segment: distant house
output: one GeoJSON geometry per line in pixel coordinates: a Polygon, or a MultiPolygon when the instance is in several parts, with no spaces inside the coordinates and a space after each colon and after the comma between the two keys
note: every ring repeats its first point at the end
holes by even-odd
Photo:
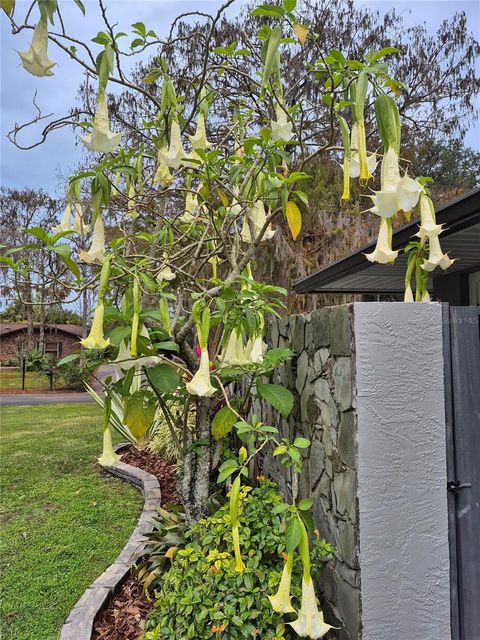
{"type": "MultiPolygon", "coordinates": [[[[79,341],[82,336],[82,327],[71,324],[52,324],[44,325],[44,335],[43,342],[40,341],[40,326],[36,323],[33,328],[32,348],[39,351],[43,354],[52,356],[56,358],[60,358],[70,354],[79,347],[79,341]]],[[[23,323],[6,323],[0,323],[0,362],[12,359],[23,352],[27,350],[28,339],[27,334],[27,324],[23,323]]]]}
{"type": "MultiPolygon", "coordinates": [[[[480,305],[480,187],[437,209],[436,215],[437,223],[445,225],[440,239],[443,251],[448,253],[457,261],[445,272],[437,269],[429,274],[428,287],[432,299],[449,303],[457,306],[480,305]]],[[[388,298],[402,300],[405,286],[406,256],[402,251],[393,265],[373,264],[366,259],[364,254],[374,250],[375,241],[359,250],[296,282],[293,286],[296,293],[316,293],[355,294],[365,300],[371,300],[388,298]]],[[[418,223],[414,220],[394,231],[392,241],[393,249],[403,250],[418,229],[418,223]]]]}

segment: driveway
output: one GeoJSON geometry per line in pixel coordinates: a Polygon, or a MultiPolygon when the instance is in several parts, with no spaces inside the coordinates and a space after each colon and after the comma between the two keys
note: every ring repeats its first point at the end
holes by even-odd
{"type": "Polygon", "coordinates": [[[57,393],[53,392],[49,393],[4,394],[0,396],[0,406],[23,406],[34,405],[57,404],[81,404],[94,402],[88,393],[57,393]]]}

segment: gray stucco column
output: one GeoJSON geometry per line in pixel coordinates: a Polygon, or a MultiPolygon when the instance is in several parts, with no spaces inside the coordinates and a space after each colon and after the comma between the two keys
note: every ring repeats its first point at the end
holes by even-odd
{"type": "MultiPolygon", "coordinates": [[[[266,339],[271,347],[290,346],[296,355],[275,373],[273,380],[290,388],[295,400],[292,413],[286,421],[256,399],[254,410],[267,423],[277,425],[284,437],[306,436],[312,444],[305,456],[300,485],[301,497],[313,497],[313,516],[320,533],[338,549],[334,560],[326,565],[318,588],[327,621],[342,627],[335,634],[337,640],[450,640],[450,582],[447,507],[446,440],[442,306],[434,303],[358,303],[329,308],[270,322],[266,339]]],[[[265,474],[275,479],[286,496],[291,496],[290,478],[277,459],[267,454],[262,468],[265,474]]]]}
{"type": "Polygon", "coordinates": [[[362,624],[362,640],[450,640],[450,589],[448,537],[444,373],[441,304],[358,303],[354,305],[354,327],[356,351],[356,376],[358,456],[357,460],[362,624]]]}

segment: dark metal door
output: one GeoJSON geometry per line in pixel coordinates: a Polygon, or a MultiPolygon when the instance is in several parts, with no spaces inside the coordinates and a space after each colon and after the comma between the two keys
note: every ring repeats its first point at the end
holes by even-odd
{"type": "Polygon", "coordinates": [[[452,307],[445,314],[445,319],[450,318],[448,323],[450,348],[450,370],[447,362],[447,376],[451,378],[451,387],[447,396],[450,406],[450,432],[448,436],[449,471],[452,579],[452,635],[454,640],[480,640],[480,307],[452,307]]]}

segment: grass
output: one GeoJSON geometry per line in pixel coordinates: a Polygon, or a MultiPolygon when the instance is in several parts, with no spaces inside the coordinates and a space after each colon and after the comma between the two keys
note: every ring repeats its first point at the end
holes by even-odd
{"type": "MultiPolygon", "coordinates": [[[[8,368],[0,367],[0,392],[22,390],[22,375],[20,369],[8,368]]],[[[44,373],[36,371],[27,371],[25,379],[25,391],[45,391],[49,390],[49,378],[44,373]]],[[[63,388],[62,381],[61,379],[54,382],[54,388],[59,389],[63,388]]]]}
{"type": "Polygon", "coordinates": [[[142,507],[142,498],[134,488],[119,480],[100,474],[94,462],[101,446],[101,418],[97,405],[48,405],[35,407],[3,407],[1,418],[2,426],[0,484],[2,491],[0,553],[0,562],[2,591],[0,601],[0,637],[4,640],[57,640],[59,629],[74,604],[88,586],[117,556],[134,528],[142,507]]]}

